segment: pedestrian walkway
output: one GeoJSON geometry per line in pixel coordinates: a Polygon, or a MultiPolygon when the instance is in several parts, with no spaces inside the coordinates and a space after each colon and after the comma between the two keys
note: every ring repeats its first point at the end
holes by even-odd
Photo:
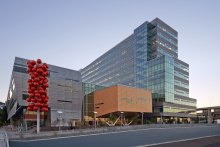
{"type": "Polygon", "coordinates": [[[0,147],[9,147],[9,143],[7,135],[8,134],[4,131],[0,131],[0,147]]]}

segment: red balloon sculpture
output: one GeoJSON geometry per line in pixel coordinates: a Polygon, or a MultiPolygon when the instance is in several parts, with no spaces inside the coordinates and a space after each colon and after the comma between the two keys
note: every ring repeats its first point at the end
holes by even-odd
{"type": "Polygon", "coordinates": [[[27,110],[30,111],[37,111],[39,108],[41,112],[48,112],[48,96],[47,91],[48,85],[48,81],[47,77],[49,72],[48,71],[48,66],[46,63],[42,63],[41,59],[37,59],[37,61],[32,60],[27,62],[27,72],[29,73],[30,77],[27,82],[28,84],[28,92],[29,96],[27,99],[28,105],[27,110]]]}

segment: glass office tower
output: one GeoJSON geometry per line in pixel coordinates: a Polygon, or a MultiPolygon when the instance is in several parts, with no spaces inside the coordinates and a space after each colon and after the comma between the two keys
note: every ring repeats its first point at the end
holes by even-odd
{"type": "MultiPolygon", "coordinates": [[[[152,90],[153,107],[154,116],[163,114],[163,116],[177,116],[176,112],[181,112],[193,110],[196,108],[196,99],[189,98],[189,65],[178,58],[178,33],[172,28],[158,18],[157,18],[150,22],[147,21],[135,29],[133,33],[124,40],[101,56],[82,70],[81,71],[83,82],[91,83],[104,86],[110,86],[120,84],[141,88],[146,88],[152,90]]],[[[184,117],[182,113],[180,115],[184,117]]]]}

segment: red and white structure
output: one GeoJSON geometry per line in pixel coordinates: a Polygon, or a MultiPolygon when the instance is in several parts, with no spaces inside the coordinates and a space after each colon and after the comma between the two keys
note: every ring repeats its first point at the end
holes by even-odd
{"type": "Polygon", "coordinates": [[[30,79],[28,79],[28,90],[29,98],[27,99],[28,105],[27,110],[30,111],[37,111],[37,132],[39,132],[40,110],[42,112],[48,112],[48,98],[49,98],[47,93],[48,83],[48,78],[47,80],[48,72],[48,66],[46,63],[42,63],[41,59],[37,59],[37,61],[32,60],[27,62],[27,66],[28,66],[27,72],[29,73],[30,79]]]}

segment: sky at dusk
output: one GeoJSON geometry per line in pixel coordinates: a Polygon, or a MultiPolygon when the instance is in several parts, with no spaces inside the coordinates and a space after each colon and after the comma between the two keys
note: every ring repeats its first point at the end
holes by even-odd
{"type": "Polygon", "coordinates": [[[62,0],[22,0],[6,1],[0,0],[0,82],[0,101],[5,101],[6,99],[15,56],[30,59],[35,59],[40,58],[49,64],[55,65],[71,69],[78,70],[84,67],[93,61],[98,57],[113,47],[128,36],[133,33],[133,30],[146,21],[150,21],[157,17],[164,21],[173,28],[178,31],[178,40],[179,58],[190,65],[189,75],[190,85],[190,97],[197,99],[197,107],[212,106],[220,106],[220,47],[220,0],[130,0],[62,0]]]}

